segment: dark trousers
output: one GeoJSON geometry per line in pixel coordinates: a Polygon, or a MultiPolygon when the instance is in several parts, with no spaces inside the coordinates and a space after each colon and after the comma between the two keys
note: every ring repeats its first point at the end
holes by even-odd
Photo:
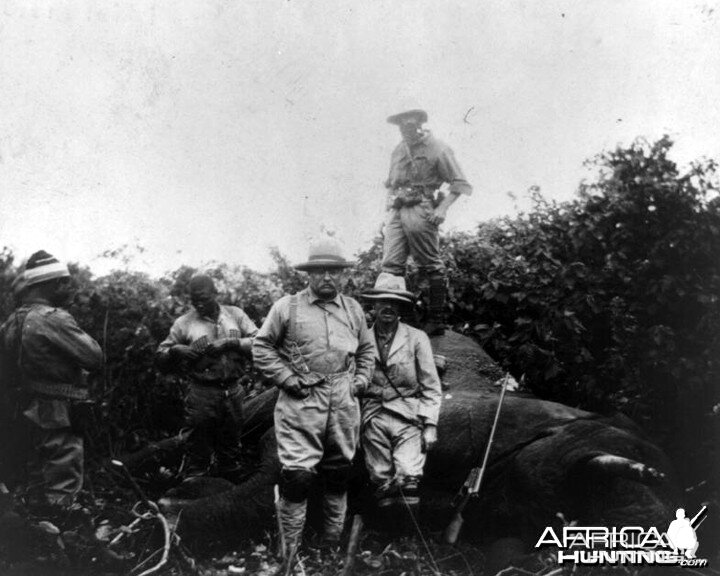
{"type": "Polygon", "coordinates": [[[185,401],[185,426],[190,432],[186,445],[187,462],[186,467],[188,475],[201,475],[208,472],[214,454],[220,476],[237,470],[240,457],[240,436],[243,422],[242,413],[243,389],[238,383],[225,388],[214,385],[191,383],[185,401]]]}
{"type": "Polygon", "coordinates": [[[70,416],[71,408],[71,400],[34,397],[22,414],[26,420],[24,428],[28,434],[27,439],[32,447],[27,456],[28,488],[36,501],[49,504],[65,506],[73,503],[83,484],[84,462],[84,449],[83,438],[72,429],[70,416]]]}

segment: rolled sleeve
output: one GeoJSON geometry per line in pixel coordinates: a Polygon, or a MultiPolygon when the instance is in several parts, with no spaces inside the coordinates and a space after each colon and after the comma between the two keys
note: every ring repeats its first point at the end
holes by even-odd
{"type": "Polygon", "coordinates": [[[415,347],[416,365],[418,380],[420,387],[419,397],[418,416],[428,424],[436,425],[438,420],[442,396],[440,379],[438,375],[434,360],[432,349],[429,339],[426,334],[421,333],[415,347]]]}
{"type": "Polygon", "coordinates": [[[279,349],[279,345],[284,337],[285,330],[289,320],[289,297],[285,297],[274,304],[263,324],[257,333],[253,342],[252,351],[254,364],[263,374],[267,378],[271,380],[277,385],[281,385],[294,374],[282,357],[279,349]]]}
{"type": "Polygon", "coordinates": [[[238,314],[237,321],[240,328],[241,334],[243,338],[253,338],[258,334],[258,329],[254,322],[250,318],[245,312],[238,308],[238,314]]]}
{"type": "Polygon", "coordinates": [[[252,354],[253,341],[258,332],[258,328],[246,313],[241,308],[236,308],[236,321],[238,324],[240,330],[241,336],[238,340],[238,346],[242,352],[249,355],[252,354]]]}
{"type": "Polygon", "coordinates": [[[449,184],[449,192],[453,194],[462,195],[460,194],[471,195],[472,191],[472,187],[465,177],[454,155],[453,150],[446,146],[439,155],[437,160],[438,164],[438,170],[443,180],[449,184]]]}

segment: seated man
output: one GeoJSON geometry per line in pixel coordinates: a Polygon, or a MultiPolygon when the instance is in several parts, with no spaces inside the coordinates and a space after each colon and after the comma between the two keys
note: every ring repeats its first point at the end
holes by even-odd
{"type": "Polygon", "coordinates": [[[425,333],[401,322],[400,312],[413,306],[412,293],[406,291],[404,278],[382,273],[378,277],[374,288],[362,295],[365,299],[374,301],[375,321],[372,331],[375,344],[375,369],[373,378],[362,402],[362,445],[371,481],[375,486],[379,507],[385,507],[398,502],[411,506],[419,504],[418,485],[423,473],[426,454],[437,441],[436,427],[441,403],[441,383],[437,372],[429,339],[425,333]]]}
{"type": "Polygon", "coordinates": [[[213,452],[217,460],[218,474],[232,481],[236,479],[240,454],[240,434],[242,426],[242,402],[244,395],[240,380],[245,372],[243,356],[251,356],[252,340],[258,330],[250,318],[238,307],[221,305],[217,301],[217,293],[212,277],[197,274],[189,282],[190,299],[194,309],[177,319],[171,328],[169,335],[160,345],[157,353],[160,367],[165,369],[176,368],[188,375],[191,380],[185,400],[185,425],[190,432],[187,442],[186,472],[188,476],[204,475],[209,469],[213,452]]]}

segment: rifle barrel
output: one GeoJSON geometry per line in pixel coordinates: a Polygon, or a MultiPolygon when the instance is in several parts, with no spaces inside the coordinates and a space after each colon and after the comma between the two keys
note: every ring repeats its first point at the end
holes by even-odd
{"type": "Polygon", "coordinates": [[[507,372],[503,382],[496,412],[488,441],[487,447],[485,452],[479,474],[471,491],[473,493],[478,493],[486,467],[493,442],[506,390],[509,379],[509,372],[507,372]]]}
{"type": "MultiPolygon", "coordinates": [[[[454,544],[457,540],[464,521],[462,513],[472,495],[476,495],[479,491],[483,476],[485,471],[495,434],[504,397],[509,379],[509,372],[507,372],[503,382],[496,412],[481,466],[472,486],[470,486],[461,499],[451,520],[444,533],[444,539],[447,544],[454,544]]],[[[476,469],[470,471],[470,475],[474,474],[476,469]]]]}

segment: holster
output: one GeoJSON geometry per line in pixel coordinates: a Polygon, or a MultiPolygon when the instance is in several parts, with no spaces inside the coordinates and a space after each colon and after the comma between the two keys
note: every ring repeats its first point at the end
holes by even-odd
{"type": "Polygon", "coordinates": [[[409,186],[405,187],[400,187],[394,190],[393,193],[392,208],[397,209],[404,207],[410,207],[421,203],[425,196],[424,188],[421,186],[409,186]]]}
{"type": "Polygon", "coordinates": [[[296,343],[291,341],[291,353],[289,361],[291,369],[299,379],[303,386],[308,387],[314,386],[325,381],[325,376],[317,373],[310,370],[296,343]]]}

